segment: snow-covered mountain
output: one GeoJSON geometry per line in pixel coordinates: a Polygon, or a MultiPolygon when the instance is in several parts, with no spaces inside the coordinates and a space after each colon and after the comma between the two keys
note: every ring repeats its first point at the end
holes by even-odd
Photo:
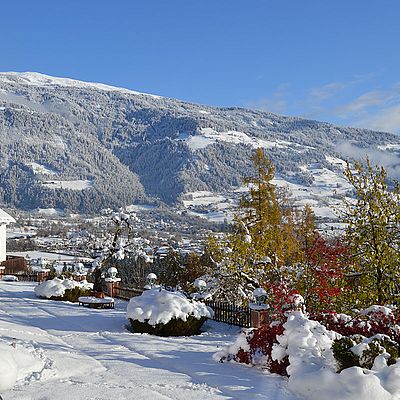
{"type": "Polygon", "coordinates": [[[237,108],[223,108],[204,106],[95,83],[89,83],[63,78],[56,78],[36,73],[0,73],[0,203],[26,209],[51,207],[78,211],[95,212],[104,207],[116,207],[129,204],[151,202],[157,198],[172,205],[182,198],[189,202],[187,193],[217,193],[222,196],[241,187],[241,177],[251,172],[250,155],[255,147],[264,147],[276,166],[278,183],[288,183],[299,197],[319,203],[329,197],[334,199],[333,188],[344,193],[347,189],[341,174],[343,160],[369,152],[374,161],[384,157],[391,172],[399,165],[400,138],[392,134],[352,128],[339,128],[327,123],[276,115],[271,113],[237,108]]]}

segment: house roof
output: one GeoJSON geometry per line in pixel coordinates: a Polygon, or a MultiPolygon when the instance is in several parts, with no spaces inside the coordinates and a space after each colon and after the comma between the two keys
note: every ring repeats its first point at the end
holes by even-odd
{"type": "Polygon", "coordinates": [[[0,225],[3,224],[8,224],[16,221],[15,220],[15,219],[7,213],[4,210],[0,209],[0,225]]]}

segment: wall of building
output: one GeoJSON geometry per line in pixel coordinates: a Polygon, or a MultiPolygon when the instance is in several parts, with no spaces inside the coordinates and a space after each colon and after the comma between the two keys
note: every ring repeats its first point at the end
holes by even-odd
{"type": "Polygon", "coordinates": [[[0,262],[6,260],[6,226],[7,225],[4,224],[0,225],[0,262]]]}

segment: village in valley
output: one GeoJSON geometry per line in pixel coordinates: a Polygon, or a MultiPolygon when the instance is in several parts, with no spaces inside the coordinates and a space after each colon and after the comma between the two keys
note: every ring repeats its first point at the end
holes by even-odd
{"type": "Polygon", "coordinates": [[[5,358],[2,365],[12,372],[0,380],[0,388],[14,398],[32,389],[46,395],[67,398],[70,394],[61,389],[66,381],[75,385],[76,396],[94,395],[94,389],[87,389],[100,379],[107,382],[108,389],[117,371],[115,363],[127,373],[132,367],[112,349],[116,346],[136,359],[145,356],[149,361],[148,368],[154,369],[161,358],[166,358],[163,369],[172,374],[170,384],[155,388],[142,382],[143,368],[133,380],[129,375],[117,388],[120,398],[139,386],[145,399],[152,392],[171,398],[184,398],[184,392],[176,381],[176,372],[185,373],[191,398],[247,398],[254,395],[269,399],[273,391],[281,399],[318,399],[323,391],[333,398],[354,399],[361,393],[396,398],[400,385],[396,385],[399,330],[397,304],[398,289],[395,257],[398,237],[396,222],[399,214],[400,194],[397,184],[387,186],[386,170],[370,164],[350,163],[342,172],[353,189],[354,198],[344,197],[336,219],[331,221],[329,230],[321,229],[329,222],[325,219],[318,221],[311,207],[292,202],[288,191],[274,184],[275,167],[260,147],[251,155],[255,173],[242,179],[247,191],[242,190],[240,201],[232,201],[223,223],[149,206],[132,206],[115,211],[107,208],[92,218],[78,215],[45,215],[15,211],[15,218],[1,209],[1,243],[0,290],[7,334],[0,345],[5,358]],[[241,364],[253,366],[256,376],[243,377],[249,383],[231,386],[241,364]],[[99,373],[95,376],[82,377],[82,363],[88,363],[99,373]],[[155,343],[160,347],[158,355],[137,349],[138,345],[155,349],[155,343]],[[330,381],[340,383],[332,387],[319,382],[327,373],[330,381]],[[60,368],[59,357],[67,357],[68,370],[60,368]],[[222,379],[207,378],[228,370],[232,372],[222,379]],[[181,368],[167,361],[172,351],[181,368]],[[94,331],[103,341],[100,349],[92,337],[94,331]],[[61,348],[48,347],[47,340],[60,342],[61,348]],[[201,363],[196,362],[201,348],[207,348],[201,363]],[[371,238],[381,245],[370,247],[371,238]],[[262,391],[254,382],[263,380],[262,391]],[[27,338],[33,334],[39,337],[33,341],[27,338]],[[284,378],[277,382],[274,373],[284,378]],[[185,352],[189,346],[195,353],[185,352]]]}

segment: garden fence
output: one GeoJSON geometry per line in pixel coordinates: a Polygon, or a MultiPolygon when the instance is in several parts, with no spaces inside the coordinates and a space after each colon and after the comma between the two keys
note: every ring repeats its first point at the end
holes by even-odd
{"type": "Polygon", "coordinates": [[[117,298],[125,300],[129,300],[133,297],[141,295],[143,291],[139,289],[123,287],[116,286],[113,290],[113,294],[115,298],[117,298]]]}
{"type": "Polygon", "coordinates": [[[247,328],[251,326],[251,311],[249,307],[243,306],[239,306],[233,305],[229,303],[212,301],[205,301],[206,305],[213,309],[214,313],[213,320],[247,328]]]}
{"type": "MultiPolygon", "coordinates": [[[[239,306],[224,302],[221,302],[206,300],[205,304],[214,310],[213,320],[229,324],[248,328],[251,327],[251,311],[249,307],[245,306],[239,306]]],[[[143,290],[132,288],[117,286],[113,287],[113,297],[125,300],[130,300],[132,297],[139,296],[143,293],[143,290]]],[[[105,285],[102,290],[107,294],[107,288],[105,285]]]]}

